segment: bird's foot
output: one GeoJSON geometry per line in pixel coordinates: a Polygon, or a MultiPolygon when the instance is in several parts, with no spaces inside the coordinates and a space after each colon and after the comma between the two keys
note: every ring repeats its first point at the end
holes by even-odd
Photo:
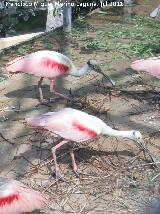
{"type": "Polygon", "coordinates": [[[44,105],[49,103],[49,100],[47,99],[40,99],[40,104],[44,104],[44,105]]]}
{"type": "Polygon", "coordinates": [[[41,105],[47,106],[50,107],[49,103],[50,105],[49,100],[45,99],[41,100],[40,100],[38,104],[35,106],[38,107],[41,105]]]}
{"type": "Polygon", "coordinates": [[[81,172],[77,169],[75,169],[74,172],[76,176],[76,177],[80,177],[81,172]]]}
{"type": "Polygon", "coordinates": [[[48,105],[53,102],[57,101],[57,100],[61,98],[59,96],[55,96],[57,97],[46,99],[41,99],[39,104],[37,105],[48,105]]]}
{"type": "Polygon", "coordinates": [[[64,180],[64,175],[59,171],[61,170],[57,170],[55,171],[56,179],[57,180],[64,180]]]}
{"type": "Polygon", "coordinates": [[[64,94],[58,93],[60,92],[55,92],[55,96],[56,95],[62,98],[69,100],[69,101],[74,102],[75,101],[73,97],[74,96],[69,96],[64,94]]]}
{"type": "Polygon", "coordinates": [[[49,99],[49,103],[51,103],[56,101],[60,99],[62,97],[58,96],[54,96],[54,97],[49,99]]]}

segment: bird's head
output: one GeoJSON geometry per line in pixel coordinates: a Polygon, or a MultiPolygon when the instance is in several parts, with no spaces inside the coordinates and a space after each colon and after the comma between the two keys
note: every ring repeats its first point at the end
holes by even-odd
{"type": "Polygon", "coordinates": [[[135,130],[133,130],[132,133],[132,140],[138,142],[144,142],[142,135],[139,131],[135,130]]]}
{"type": "Polygon", "coordinates": [[[96,72],[101,74],[107,79],[111,82],[112,86],[115,86],[115,81],[112,80],[108,75],[104,74],[97,61],[93,59],[90,59],[87,63],[90,69],[94,70],[96,72]]]}
{"type": "Polygon", "coordinates": [[[92,68],[97,65],[98,65],[98,62],[96,60],[92,59],[91,59],[89,60],[88,60],[87,64],[92,68]]]}

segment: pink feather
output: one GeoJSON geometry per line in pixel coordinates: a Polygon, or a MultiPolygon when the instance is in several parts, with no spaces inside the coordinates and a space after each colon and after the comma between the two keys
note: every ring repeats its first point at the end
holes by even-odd
{"type": "Polygon", "coordinates": [[[101,133],[101,129],[103,128],[104,124],[102,121],[97,118],[93,116],[77,110],[69,108],[65,108],[57,112],[49,112],[40,116],[30,117],[32,118],[26,118],[27,123],[31,126],[37,128],[44,128],[44,129],[49,131],[66,139],[77,142],[82,142],[94,138],[101,133]]]}
{"type": "Polygon", "coordinates": [[[4,178],[0,178],[0,214],[20,214],[26,212],[31,212],[36,209],[41,209],[45,204],[48,199],[48,196],[30,188],[21,183],[21,182],[13,180],[9,180],[4,178]]]}
{"type": "Polygon", "coordinates": [[[159,77],[160,75],[160,57],[156,57],[152,58],[144,59],[134,61],[133,63],[132,61],[131,68],[138,71],[144,71],[151,74],[151,75],[159,77]]]}
{"type": "Polygon", "coordinates": [[[57,52],[52,51],[48,51],[42,50],[44,51],[40,51],[33,53],[27,55],[22,57],[19,57],[10,62],[6,65],[6,71],[12,73],[16,73],[20,72],[24,73],[33,74],[36,76],[49,78],[53,78],[57,76],[69,73],[72,70],[73,66],[72,62],[65,56],[57,52]]]}

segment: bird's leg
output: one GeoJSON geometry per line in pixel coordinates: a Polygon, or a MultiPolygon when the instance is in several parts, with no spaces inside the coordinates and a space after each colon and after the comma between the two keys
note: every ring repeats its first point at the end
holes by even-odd
{"type": "MultiPolygon", "coordinates": [[[[58,97],[61,97],[71,101],[75,101],[74,100],[66,95],[62,94],[58,92],[57,93],[54,86],[55,86],[54,82],[55,84],[55,80],[53,79],[49,79],[50,83],[50,91],[54,96],[57,95],[58,95],[58,97]]],[[[51,98],[50,100],[53,101],[57,98],[56,96],[55,98],[51,98]]]]}
{"type": "Polygon", "coordinates": [[[43,96],[42,87],[41,89],[42,82],[44,78],[45,77],[41,77],[39,81],[38,82],[38,87],[40,100],[41,103],[45,103],[48,101],[43,98],[43,96]]]}
{"type": "Polygon", "coordinates": [[[54,98],[50,98],[50,102],[52,102],[56,100],[56,99],[60,97],[58,95],[56,98],[55,94],[56,96],[55,85],[55,79],[51,78],[48,78],[49,80],[50,91],[54,96],[54,98]]]}
{"type": "Polygon", "coordinates": [[[49,79],[50,83],[49,86],[50,84],[50,92],[54,94],[55,94],[55,80],[51,78],[49,79]]]}
{"type": "Polygon", "coordinates": [[[75,160],[74,150],[73,147],[73,143],[68,145],[70,146],[69,150],[72,162],[72,166],[75,173],[78,178],[80,175],[86,175],[90,176],[91,174],[80,172],[82,171],[78,170],[77,164],[75,160]]]}
{"type": "Polygon", "coordinates": [[[74,171],[77,176],[79,176],[78,169],[75,159],[74,152],[73,153],[73,149],[71,146],[70,150],[69,150],[72,161],[72,166],[74,171]]]}
{"type": "Polygon", "coordinates": [[[55,165],[55,166],[56,179],[59,179],[63,177],[59,169],[59,167],[57,161],[56,154],[56,150],[62,146],[63,145],[69,142],[66,140],[64,140],[62,141],[58,144],[52,148],[52,155],[55,165]]]}

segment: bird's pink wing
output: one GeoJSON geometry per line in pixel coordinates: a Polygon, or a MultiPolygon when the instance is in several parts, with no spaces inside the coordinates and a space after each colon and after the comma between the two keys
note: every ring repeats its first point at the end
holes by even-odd
{"type": "Polygon", "coordinates": [[[27,212],[31,212],[36,209],[40,209],[44,206],[48,199],[48,196],[32,189],[31,189],[28,187],[17,181],[8,181],[4,184],[3,182],[3,186],[0,182],[0,214],[17,214],[27,212]]]}
{"type": "Polygon", "coordinates": [[[44,127],[44,128],[64,138],[72,141],[79,142],[87,141],[87,140],[95,138],[99,133],[95,132],[97,131],[93,129],[95,128],[90,128],[85,125],[77,120],[68,120],[70,119],[63,121],[58,120],[53,121],[49,121],[44,127]]]}
{"type": "Polygon", "coordinates": [[[56,52],[52,51],[37,51],[39,52],[32,53],[23,57],[18,58],[8,63],[6,67],[6,70],[11,73],[23,72],[25,73],[34,74],[34,75],[42,77],[53,78],[57,76],[65,74],[69,71],[70,67],[70,62],[65,60],[65,56],[56,52]]]}
{"type": "Polygon", "coordinates": [[[74,131],[76,138],[78,135],[79,139],[76,141],[84,141],[95,138],[99,134],[99,130],[97,133],[97,129],[96,131],[93,126],[93,128],[86,126],[88,125],[83,124],[75,119],[76,120],[72,121],[72,125],[73,133],[74,131]]]}
{"type": "Polygon", "coordinates": [[[43,57],[41,60],[41,66],[46,70],[51,70],[51,72],[55,71],[53,72],[57,73],[57,76],[63,74],[67,73],[69,68],[68,66],[61,62],[61,63],[49,57],[43,57]]]}
{"type": "Polygon", "coordinates": [[[8,63],[7,63],[6,67],[6,71],[8,72],[15,73],[19,72],[23,70],[23,66],[24,62],[25,58],[24,60],[25,57],[19,57],[13,60],[8,63]]]}
{"type": "Polygon", "coordinates": [[[151,75],[159,77],[160,75],[160,57],[153,57],[155,58],[150,58],[145,60],[145,59],[135,61],[131,64],[131,68],[138,71],[144,71],[150,73],[151,75]]]}
{"type": "Polygon", "coordinates": [[[83,116],[83,114],[78,118],[78,113],[73,111],[73,113],[69,114],[68,110],[64,111],[60,112],[50,112],[41,116],[29,118],[26,118],[27,123],[31,126],[38,128],[39,127],[46,129],[66,139],[73,141],[79,142],[86,141],[90,139],[94,138],[100,133],[99,129],[92,124],[89,120],[89,115],[88,118],[84,118],[78,119],[83,116]]]}

